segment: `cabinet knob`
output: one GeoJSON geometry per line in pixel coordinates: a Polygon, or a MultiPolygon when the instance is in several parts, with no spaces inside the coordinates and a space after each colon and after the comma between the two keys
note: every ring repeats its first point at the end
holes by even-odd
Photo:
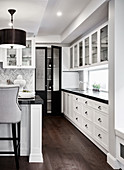
{"type": "Polygon", "coordinates": [[[78,120],[77,116],[76,119],[77,120],[78,120]]]}
{"type": "Polygon", "coordinates": [[[98,118],[98,121],[101,122],[102,122],[101,118],[98,118]]]}
{"type": "Polygon", "coordinates": [[[78,98],[75,99],[78,100],[78,98]]]}
{"type": "Polygon", "coordinates": [[[102,137],[101,134],[98,134],[98,136],[101,140],[102,137]]]}
{"type": "Polygon", "coordinates": [[[87,111],[85,111],[85,114],[88,115],[87,111]]]}
{"type": "Polygon", "coordinates": [[[101,106],[98,106],[98,109],[101,110],[101,106]]]}
{"type": "Polygon", "coordinates": [[[78,110],[78,107],[75,108],[78,110]]]}
{"type": "Polygon", "coordinates": [[[85,104],[87,104],[87,101],[85,101],[85,104]]]}
{"type": "Polygon", "coordinates": [[[88,128],[88,126],[89,125],[85,124],[85,127],[88,128]]]}

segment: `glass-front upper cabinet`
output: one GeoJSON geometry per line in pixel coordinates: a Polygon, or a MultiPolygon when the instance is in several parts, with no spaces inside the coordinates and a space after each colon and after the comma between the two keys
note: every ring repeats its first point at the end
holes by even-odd
{"type": "Polygon", "coordinates": [[[98,42],[97,38],[98,40],[97,36],[97,32],[95,32],[95,33],[91,35],[91,41],[92,49],[91,53],[92,59],[92,64],[97,63],[98,53],[98,47],[97,43],[98,45],[97,41],[98,42]]]}
{"type": "Polygon", "coordinates": [[[78,67],[78,50],[77,43],[74,47],[74,67],[78,67]]]}
{"type": "Polygon", "coordinates": [[[89,37],[85,39],[85,65],[89,65],[89,37]]]}
{"type": "Polygon", "coordinates": [[[21,63],[20,63],[22,67],[27,67],[25,68],[31,67],[35,67],[35,58],[34,60],[35,56],[34,58],[35,52],[34,54],[35,50],[35,47],[33,39],[27,39],[26,42],[26,48],[23,48],[21,52],[22,53],[21,56],[22,56],[21,59],[21,63]]]}
{"type": "Polygon", "coordinates": [[[32,49],[31,40],[27,40],[26,43],[26,48],[23,48],[22,51],[22,65],[25,66],[31,66],[32,64],[32,49]]]}
{"type": "Polygon", "coordinates": [[[70,50],[70,68],[73,68],[73,47],[71,47],[70,50]]]}
{"type": "Polygon", "coordinates": [[[9,49],[4,49],[3,55],[6,56],[4,58],[3,67],[6,68],[4,67],[9,68],[10,67],[11,68],[15,67],[19,64],[19,60],[18,57],[19,59],[19,54],[20,54],[18,50],[16,49],[11,48],[9,49]]]}
{"type": "Polygon", "coordinates": [[[79,42],[79,66],[83,66],[83,42],[81,42],[83,41],[79,42]]]}
{"type": "Polygon", "coordinates": [[[100,30],[100,61],[102,62],[108,60],[108,25],[106,26],[101,29],[100,30]]]}
{"type": "Polygon", "coordinates": [[[34,39],[29,39],[27,40],[26,41],[26,48],[18,49],[11,48],[9,49],[4,49],[4,54],[2,54],[6,57],[4,57],[3,68],[35,68],[35,48],[34,39]]]}

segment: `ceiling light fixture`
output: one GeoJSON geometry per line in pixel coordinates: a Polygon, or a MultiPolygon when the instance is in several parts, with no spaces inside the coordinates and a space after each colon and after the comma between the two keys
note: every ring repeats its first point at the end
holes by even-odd
{"type": "Polygon", "coordinates": [[[13,14],[17,11],[14,9],[9,9],[8,12],[10,13],[11,17],[11,28],[9,29],[4,29],[0,30],[0,47],[5,48],[25,48],[26,44],[26,32],[23,30],[17,29],[13,29],[13,14]]]}
{"type": "Polygon", "coordinates": [[[62,16],[62,12],[60,11],[58,11],[57,14],[57,16],[62,16]]]}

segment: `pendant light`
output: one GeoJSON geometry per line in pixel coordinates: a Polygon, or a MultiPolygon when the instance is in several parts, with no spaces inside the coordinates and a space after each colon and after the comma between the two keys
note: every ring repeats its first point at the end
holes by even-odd
{"type": "Polygon", "coordinates": [[[0,47],[5,48],[25,48],[26,46],[26,32],[24,30],[16,29],[13,28],[13,14],[17,11],[14,9],[9,9],[8,12],[10,13],[11,17],[11,28],[5,29],[0,30],[0,47]]]}

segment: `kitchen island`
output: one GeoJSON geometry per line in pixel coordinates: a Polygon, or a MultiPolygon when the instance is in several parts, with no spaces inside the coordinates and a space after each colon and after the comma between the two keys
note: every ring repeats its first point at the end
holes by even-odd
{"type": "MultiPolygon", "coordinates": [[[[29,162],[43,162],[42,149],[42,106],[44,102],[43,101],[40,97],[36,95],[35,98],[27,99],[25,99],[19,98],[19,105],[22,111],[21,126],[21,141],[20,152],[21,156],[29,156],[29,162]]],[[[7,136],[5,137],[11,136],[10,125],[6,125],[2,124],[0,126],[0,136],[7,136]]],[[[6,141],[0,141],[0,150],[13,150],[13,146],[12,142],[6,141]]]]}

